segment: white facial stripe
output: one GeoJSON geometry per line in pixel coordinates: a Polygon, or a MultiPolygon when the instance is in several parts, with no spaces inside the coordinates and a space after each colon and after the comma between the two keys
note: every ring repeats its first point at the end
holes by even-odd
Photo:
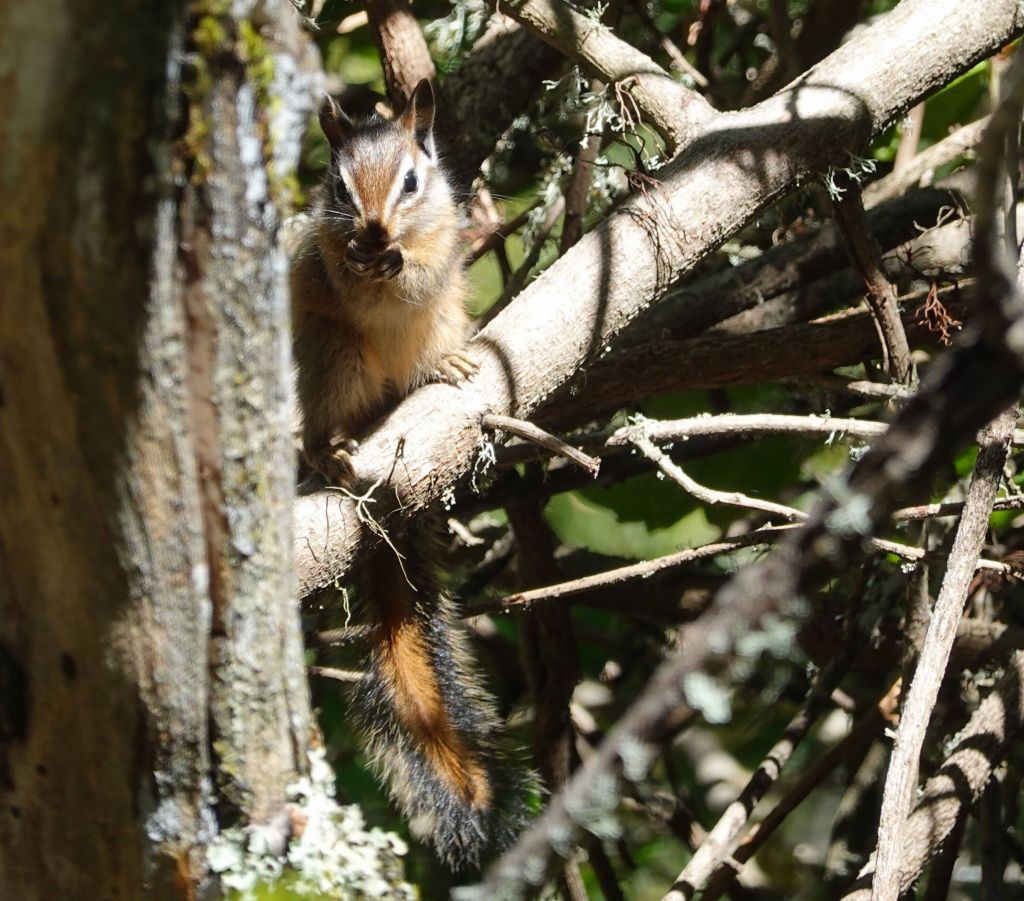
{"type": "Polygon", "coordinates": [[[363,206],[361,200],[355,187],[354,181],[346,168],[339,163],[338,167],[339,175],[342,179],[353,205],[361,215],[363,212],[363,206]]]}
{"type": "Polygon", "coordinates": [[[393,213],[396,206],[404,191],[404,181],[409,169],[414,167],[415,162],[409,154],[404,154],[391,186],[385,205],[385,214],[386,218],[390,218],[393,213]]]}

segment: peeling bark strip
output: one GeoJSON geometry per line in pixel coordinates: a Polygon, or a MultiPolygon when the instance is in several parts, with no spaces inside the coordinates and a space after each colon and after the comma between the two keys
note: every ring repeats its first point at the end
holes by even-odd
{"type": "MultiPolygon", "coordinates": [[[[599,355],[620,329],[661,297],[666,288],[771,202],[832,164],[846,164],[848,149],[855,149],[948,79],[996,50],[1024,29],[1024,14],[1012,0],[905,0],[896,9],[831,55],[782,93],[748,110],[712,114],[690,135],[678,160],[665,170],[664,183],[644,191],[588,235],[517,298],[471,345],[482,362],[481,372],[466,387],[429,386],[408,399],[361,448],[355,459],[357,470],[371,484],[381,479],[381,504],[393,510],[396,500],[409,516],[438,498],[471,469],[481,437],[480,420],[488,412],[524,419],[589,360],[599,355]]],[[[295,506],[297,566],[303,592],[332,583],[349,565],[359,530],[353,502],[323,493],[300,499],[295,506]]]]}
{"type": "Polygon", "coordinates": [[[239,18],[199,14],[187,22],[185,5],[57,1],[4,13],[0,132],[3,166],[0,263],[12,287],[0,293],[0,654],[4,673],[23,673],[27,706],[19,730],[0,730],[0,895],[15,888],[18,900],[194,898],[206,871],[205,848],[220,813],[232,807],[260,817],[284,803],[284,786],[303,768],[308,719],[287,532],[293,482],[284,377],[288,342],[282,256],[277,247],[273,170],[293,165],[312,101],[297,64],[304,44],[287,0],[232,5],[239,18]],[[218,796],[212,767],[210,719],[217,725],[217,759],[231,765],[230,796],[218,796]],[[290,128],[259,118],[272,96],[290,128]],[[212,598],[216,598],[219,630],[211,666],[212,598]],[[187,104],[183,98],[181,60],[190,60],[187,104]]]}

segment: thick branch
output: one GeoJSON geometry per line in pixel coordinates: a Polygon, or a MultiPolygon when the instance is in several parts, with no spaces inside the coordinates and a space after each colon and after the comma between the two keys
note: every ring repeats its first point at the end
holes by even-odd
{"type": "Polygon", "coordinates": [[[417,84],[423,79],[434,80],[435,69],[422,31],[406,0],[366,0],[366,11],[378,48],[384,71],[388,97],[396,108],[401,109],[412,95],[417,84]]]}
{"type": "MultiPolygon", "coordinates": [[[[818,322],[785,326],[744,334],[716,333],[690,340],[662,340],[612,353],[587,368],[547,402],[534,419],[558,431],[635,403],[636,398],[671,391],[715,388],[743,384],[760,384],[778,379],[816,375],[873,358],[879,346],[873,317],[866,312],[840,314],[818,322]]],[[[907,297],[903,322],[911,347],[934,346],[942,339],[917,314],[917,304],[907,297]]],[[[952,288],[939,293],[958,317],[967,313],[955,300],[959,289],[952,288]]]]}
{"type": "Polygon", "coordinates": [[[597,20],[577,11],[561,0],[515,0],[500,4],[500,9],[571,59],[582,63],[603,81],[628,92],[647,119],[664,139],[672,153],[700,132],[712,113],[711,107],[701,95],[684,87],[649,57],[618,37],[597,20]]]}

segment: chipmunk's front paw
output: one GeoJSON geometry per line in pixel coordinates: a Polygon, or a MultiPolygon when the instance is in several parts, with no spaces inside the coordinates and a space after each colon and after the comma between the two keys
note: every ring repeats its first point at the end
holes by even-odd
{"type": "Polygon", "coordinates": [[[389,280],[394,278],[402,271],[404,264],[404,259],[400,250],[396,247],[392,247],[385,251],[379,259],[377,268],[380,276],[389,280]]]}
{"type": "Polygon", "coordinates": [[[351,489],[357,480],[352,462],[352,456],[358,448],[358,442],[349,439],[341,442],[338,446],[331,446],[312,456],[307,458],[310,468],[321,475],[330,486],[351,489]]]}
{"type": "Polygon", "coordinates": [[[345,259],[348,266],[354,273],[361,276],[371,272],[379,263],[381,254],[377,247],[361,242],[352,241],[348,246],[345,253],[345,259]]]}
{"type": "Polygon", "coordinates": [[[461,351],[448,354],[443,358],[432,373],[432,380],[455,385],[459,384],[475,374],[479,369],[479,364],[466,353],[461,351]]]}

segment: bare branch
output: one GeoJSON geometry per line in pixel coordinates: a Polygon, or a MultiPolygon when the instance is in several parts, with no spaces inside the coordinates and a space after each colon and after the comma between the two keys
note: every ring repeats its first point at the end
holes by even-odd
{"type": "Polygon", "coordinates": [[[570,59],[583,63],[604,82],[617,85],[628,92],[652,125],[666,142],[672,155],[688,139],[693,137],[714,112],[702,96],[685,88],[646,55],[615,35],[597,20],[577,11],[561,0],[512,0],[500,4],[500,9],[566,55],[570,59]]]}
{"type": "Polygon", "coordinates": [[[364,678],[364,674],[360,671],[348,670],[316,665],[311,665],[307,667],[308,674],[348,684],[358,683],[364,678]]]}
{"type": "Polygon", "coordinates": [[[883,350],[884,369],[893,380],[906,386],[913,382],[913,371],[908,340],[902,323],[897,303],[897,292],[882,269],[880,250],[866,226],[860,186],[856,179],[850,179],[839,188],[842,192],[833,202],[837,222],[847,241],[847,248],[855,267],[863,279],[866,292],[865,296],[878,328],[883,350]]]}
{"type": "MultiPolygon", "coordinates": [[[[549,399],[534,418],[549,428],[563,430],[633,404],[637,397],[669,391],[713,388],[744,384],[761,384],[782,378],[815,376],[874,357],[878,349],[878,337],[873,317],[868,312],[848,311],[810,323],[801,323],[740,334],[718,332],[687,340],[662,339],[622,349],[594,362],[549,399]]],[[[924,291],[915,298],[904,298],[903,324],[912,348],[940,345],[943,336],[917,313],[925,295],[924,291]]],[[[956,299],[961,289],[973,287],[969,284],[939,292],[950,312],[963,322],[969,319],[968,308],[956,299]]]]}
{"type": "Polygon", "coordinates": [[[848,438],[869,440],[879,437],[889,426],[883,422],[818,415],[801,416],[800,415],[767,414],[733,414],[709,415],[677,420],[643,420],[640,424],[622,427],[607,440],[609,445],[618,446],[632,440],[632,435],[641,434],[652,441],[673,441],[698,436],[727,435],[742,435],[811,434],[828,436],[828,440],[848,438]]]}
{"type": "Polygon", "coordinates": [[[734,851],[731,859],[724,860],[712,875],[702,896],[702,901],[713,901],[730,890],[739,873],[738,867],[754,856],[786,818],[829,774],[845,761],[854,758],[868,747],[894,719],[902,683],[898,678],[877,704],[864,714],[845,737],[809,768],[760,823],[756,824],[734,851]]]}
{"type": "MultiPolygon", "coordinates": [[[[993,503],[999,486],[1016,420],[1016,407],[1003,412],[993,423],[977,461],[941,589],[926,634],[901,721],[887,777],[880,820],[879,837],[872,888],[872,901],[895,901],[903,888],[904,830],[917,780],[920,750],[953,643],[972,575],[967,562],[975,559],[985,537],[993,503]]],[[[979,169],[976,264],[991,285],[982,323],[990,338],[1003,343],[1002,349],[1018,356],[1018,366],[1024,361],[1010,336],[992,334],[996,329],[1008,327],[1012,331],[1024,324],[1020,302],[1005,272],[1006,253],[996,240],[996,213],[1003,199],[999,170],[1005,157],[1003,142],[1008,134],[1018,134],[1024,99],[1024,54],[1020,50],[1012,70],[1007,75],[1007,95],[995,111],[984,137],[979,169]]]]}
{"type": "Polygon", "coordinates": [[[876,871],[873,895],[886,901],[895,901],[899,893],[900,867],[903,851],[903,825],[910,811],[913,794],[917,786],[918,761],[926,730],[953,644],[977,558],[986,534],[993,502],[1001,480],[1010,438],[1016,419],[1016,410],[1001,415],[993,425],[979,455],[939,595],[934,608],[902,715],[887,778],[880,821],[876,871]]]}
{"type": "Polygon", "coordinates": [[[373,29],[384,70],[388,97],[397,109],[403,107],[411,96],[418,83],[423,79],[433,80],[437,74],[420,26],[410,8],[408,0],[366,0],[366,14],[373,29]]]}
{"type": "MultiPolygon", "coordinates": [[[[1024,724],[1024,651],[1017,651],[1009,660],[1005,672],[994,689],[976,710],[963,730],[958,732],[953,747],[936,775],[927,781],[913,812],[906,824],[899,863],[899,887],[903,892],[918,879],[924,867],[964,814],[976,801],[995,768],[1003,760],[1024,724]]],[[[875,864],[873,857],[851,891],[844,896],[843,901],[869,901],[875,864]]]]}
{"type": "MultiPolygon", "coordinates": [[[[957,516],[961,515],[964,509],[964,502],[945,502],[904,508],[894,511],[892,519],[905,521],[926,519],[936,517],[957,516]]],[[[1024,496],[1019,495],[996,499],[992,506],[993,511],[1023,509],[1024,505],[1024,496]]],[[[1024,439],[1024,434],[1018,431],[1014,435],[1024,439]]]]}
{"type": "Polygon", "coordinates": [[[681,551],[677,553],[560,583],[517,593],[493,602],[489,601],[474,605],[465,615],[472,616],[487,613],[499,613],[518,606],[527,606],[552,599],[569,597],[594,590],[636,580],[643,580],[661,572],[736,551],[742,548],[771,544],[793,526],[780,526],[761,529],[723,541],[681,551]]]}
{"type": "Polygon", "coordinates": [[[661,472],[697,499],[709,505],[724,504],[758,511],[781,517],[788,521],[804,521],[807,517],[803,512],[788,506],[750,497],[739,492],[727,492],[710,489],[698,483],[690,477],[652,442],[641,434],[634,431],[628,438],[642,453],[656,465],[661,472]]]}
{"type": "Polygon", "coordinates": [[[600,460],[590,456],[529,422],[495,414],[487,414],[482,421],[483,429],[500,430],[541,446],[556,456],[564,457],[577,465],[590,474],[596,476],[600,469],[600,460]]]}
{"type": "Polygon", "coordinates": [[[818,674],[804,704],[787,726],[782,736],[769,751],[735,801],[728,806],[683,870],[676,878],[670,891],[664,896],[663,901],[690,901],[718,866],[730,856],[739,837],[758,803],[777,781],[795,749],[804,738],[827,704],[833,690],[844,675],[848,663],[849,649],[847,645],[847,652],[818,674]]]}
{"type": "Polygon", "coordinates": [[[929,184],[934,171],[975,147],[988,123],[988,117],[984,117],[961,128],[917,155],[902,168],[868,185],[863,192],[864,205],[869,209],[899,195],[916,184],[929,184]]]}

